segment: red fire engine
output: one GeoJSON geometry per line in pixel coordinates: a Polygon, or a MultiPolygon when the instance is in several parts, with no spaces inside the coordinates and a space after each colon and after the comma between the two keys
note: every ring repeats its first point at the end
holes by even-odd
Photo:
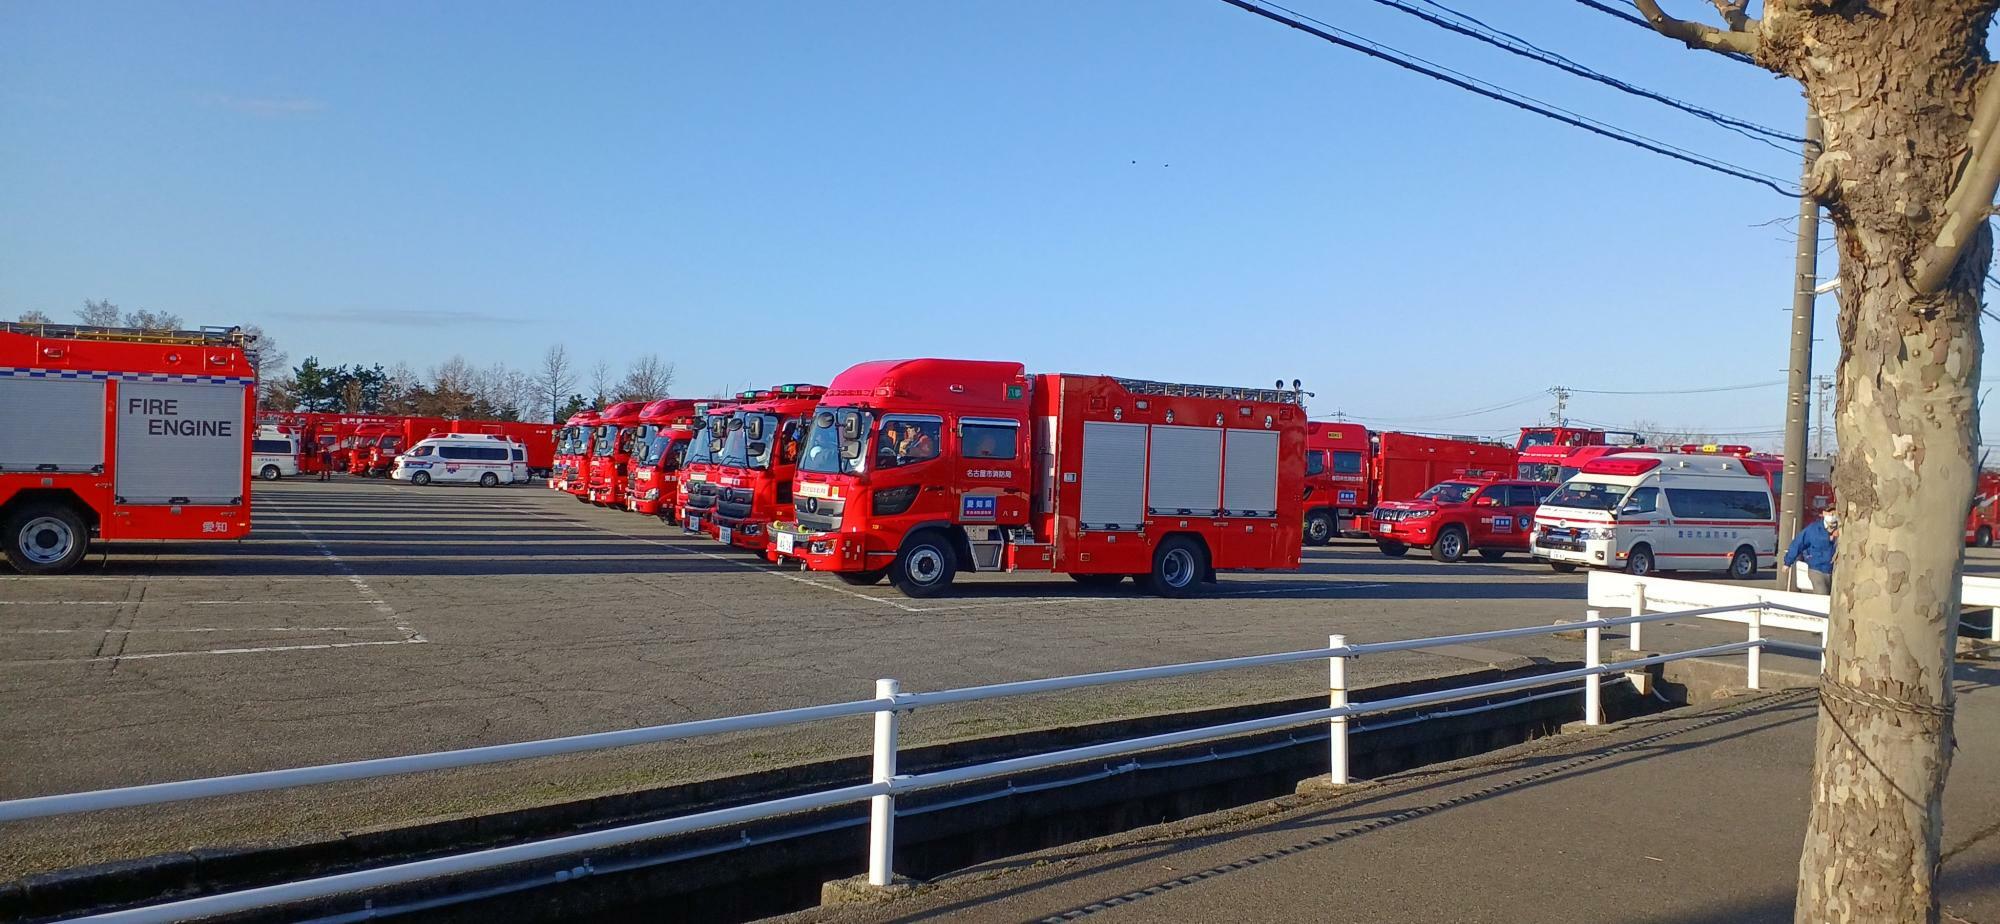
{"type": "Polygon", "coordinates": [[[1172,384],[1090,375],[1026,374],[1020,363],[937,359],[867,362],[841,373],[824,397],[804,446],[795,491],[796,522],[773,526],[773,551],[860,586],[889,577],[902,593],[922,597],[945,592],[959,571],[1046,571],[1068,574],[1084,584],[1106,586],[1132,575],[1162,596],[1191,596],[1220,569],[1293,569],[1300,561],[1306,426],[1298,392],[1172,384]]]}
{"type": "Polygon", "coordinates": [[[1965,540],[1968,545],[1984,548],[1993,547],[1996,534],[2000,534],[2000,472],[1982,469],[1978,475],[1972,509],[1966,521],[1965,540]]]}
{"type": "Polygon", "coordinates": [[[805,428],[826,388],[818,385],[788,384],[755,393],[757,397],[737,406],[730,414],[716,478],[719,488],[715,513],[716,539],[727,544],[763,553],[768,546],[770,524],[792,521],[794,476],[805,428]]]}
{"type": "Polygon", "coordinates": [[[1515,447],[1518,452],[1525,453],[1532,448],[1545,447],[1569,447],[1614,445],[1635,447],[1645,444],[1645,438],[1635,431],[1620,431],[1562,426],[1522,427],[1515,447]]]}
{"type": "Polygon", "coordinates": [[[587,466],[587,500],[594,505],[623,507],[624,486],[628,477],[628,465],[632,450],[632,438],[639,428],[640,413],[644,407],[643,402],[620,402],[608,406],[600,413],[587,466]]]}
{"type": "Polygon", "coordinates": [[[367,476],[386,477],[395,464],[396,458],[405,450],[430,435],[448,432],[450,427],[463,422],[448,421],[442,418],[411,416],[399,418],[396,423],[378,427],[380,432],[357,450],[353,473],[367,476]]]}
{"type": "Polygon", "coordinates": [[[715,479],[730,417],[737,405],[724,404],[710,406],[701,417],[697,418],[698,430],[687,450],[676,478],[677,486],[675,518],[686,532],[714,535],[714,517],[719,497],[720,486],[715,479]]]}
{"type": "Polygon", "coordinates": [[[35,575],[68,572],[83,560],[92,536],[106,540],[240,539],[251,529],[249,454],[255,419],[256,384],[240,329],[154,332],[121,329],[0,323],[0,551],[17,570],[35,575]]]}
{"type": "Polygon", "coordinates": [[[587,485],[587,462],[595,429],[599,416],[596,410],[584,410],[571,416],[562,428],[557,431],[549,486],[584,499],[587,485]]]}
{"type": "Polygon", "coordinates": [[[1305,474],[1305,496],[1304,543],[1323,546],[1342,533],[1342,523],[1372,508],[1373,493],[1369,481],[1370,433],[1361,424],[1312,421],[1308,423],[1305,474]]]}
{"type": "Polygon", "coordinates": [[[701,433],[700,422],[707,407],[721,402],[709,399],[664,398],[649,403],[642,409],[624,495],[626,508],[633,512],[660,516],[672,523],[677,498],[677,477],[682,457],[690,441],[701,433]]]}
{"type": "Polygon", "coordinates": [[[1643,449],[1645,438],[1637,432],[1544,426],[1522,428],[1517,443],[1519,458],[1516,470],[1517,476],[1524,479],[1562,482],[1585,462],[1622,449],[1643,449]]]}

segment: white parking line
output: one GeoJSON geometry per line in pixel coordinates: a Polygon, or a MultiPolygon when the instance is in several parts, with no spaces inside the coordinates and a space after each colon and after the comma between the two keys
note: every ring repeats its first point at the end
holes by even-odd
{"type": "Polygon", "coordinates": [[[7,661],[0,661],[0,666],[17,667],[108,662],[117,662],[206,655],[227,655],[295,651],[336,649],[372,646],[426,644],[428,640],[417,637],[391,640],[330,643],[244,648],[233,648],[115,655],[84,658],[7,661]]]}
{"type": "Polygon", "coordinates": [[[1309,593],[1384,588],[1392,585],[1385,583],[1338,583],[1306,587],[1290,587],[1259,589],[1222,591],[1214,592],[1209,596],[1234,596],[1263,595],[1283,593],[1309,593]]]}
{"type": "Polygon", "coordinates": [[[404,634],[407,642],[419,643],[428,642],[420,633],[408,626],[391,606],[384,600],[350,567],[344,562],[323,542],[289,515],[280,513],[300,534],[310,541],[331,566],[349,582],[362,595],[363,601],[392,622],[396,629],[404,634]]]}
{"type": "Polygon", "coordinates": [[[158,605],[162,604],[181,605],[225,606],[233,605],[258,606],[342,606],[373,605],[373,601],[257,600],[177,600],[148,598],[128,600],[59,600],[37,601],[8,600],[0,601],[0,605],[29,606],[91,606],[158,605]]]}
{"type": "Polygon", "coordinates": [[[327,626],[323,627],[196,627],[174,628],[114,628],[20,629],[0,630],[0,635],[106,634],[169,633],[254,632],[376,632],[391,631],[388,627],[376,626],[351,627],[343,626],[327,626]]]}

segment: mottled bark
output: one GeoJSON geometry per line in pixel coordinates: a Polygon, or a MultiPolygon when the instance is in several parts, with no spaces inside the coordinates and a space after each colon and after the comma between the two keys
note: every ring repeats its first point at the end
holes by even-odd
{"type": "Polygon", "coordinates": [[[1979,298],[1992,243],[1983,221],[1933,287],[1917,285],[1918,267],[1950,222],[1945,205],[1969,164],[1975,97],[1987,70],[1984,35],[1997,0],[1769,0],[1754,31],[1757,63],[1798,79],[1824,125],[1825,145],[1811,184],[1835,225],[1841,260],[1839,403],[1835,421],[1842,449],[1833,474],[1842,522],[1821,694],[1811,818],[1800,862],[1797,922],[1935,922],[1942,793],[1951,757],[1951,669],[1963,549],[1963,523],[1973,490],[1976,388],[1980,365],[1979,298]]]}

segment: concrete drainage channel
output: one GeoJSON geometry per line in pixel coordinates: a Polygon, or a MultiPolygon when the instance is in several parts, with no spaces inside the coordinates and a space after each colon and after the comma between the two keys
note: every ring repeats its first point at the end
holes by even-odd
{"type": "MultiPolygon", "coordinates": [[[[867,807],[859,805],[686,835],[575,858],[559,869],[526,865],[228,920],[349,922],[366,920],[517,921],[745,921],[818,905],[824,883],[855,876],[864,864],[867,807]]],[[[1327,730],[1310,726],[1146,753],[1136,758],[1075,765],[925,793],[899,801],[897,871],[921,880],[986,861],[1272,798],[1327,770],[1327,730]]],[[[0,920],[45,921],[171,898],[253,887],[313,875],[567,834],[773,798],[868,779],[868,758],[858,757],[490,816],[455,820],[263,851],[250,849],[175,855],[43,875],[0,887],[0,920]]],[[[1386,714],[1352,725],[1351,758],[1354,776],[1365,778],[1483,753],[1558,732],[1581,715],[1581,690],[1574,686],[1463,703],[1425,714],[1386,714]]],[[[923,771],[1315,708],[1320,698],[1271,702],[1003,736],[903,751],[903,772],[923,771]]],[[[1741,666],[1678,661],[1643,694],[1631,683],[1606,683],[1604,707],[1611,720],[1661,711],[1742,683],[1741,666]]],[[[1357,690],[1354,700],[1372,700],[1575,668],[1577,663],[1527,663],[1357,690]]]]}

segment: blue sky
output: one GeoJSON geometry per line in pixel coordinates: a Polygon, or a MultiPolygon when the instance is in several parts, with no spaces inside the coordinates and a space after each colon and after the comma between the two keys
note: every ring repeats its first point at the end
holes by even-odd
{"type": "MultiPolygon", "coordinates": [[[[178,312],[194,323],[262,323],[297,358],[430,365],[453,354],[527,367],[559,340],[585,364],[655,351],[678,365],[680,393],[779,381],[824,381],[854,361],[912,354],[1020,359],[1033,369],[1236,384],[1305,379],[1316,416],[1342,411],[1413,429],[1498,432],[1547,414],[1546,396],[1483,415],[1451,416],[1557,386],[1619,390],[1691,388],[1783,378],[1792,252],[1787,226],[1753,227],[1797,210],[1772,191],[1631,149],[1404,72],[1213,1],[994,2],[692,3],[4,4],[0,24],[0,312],[66,315],[86,297],[178,312]]],[[[1792,132],[1804,111],[1793,83],[1680,46],[1570,2],[1476,4],[1482,19],[1631,81],[1792,132]]],[[[1295,0],[1299,11],[1603,120],[1781,177],[1796,177],[1798,156],[1493,50],[1363,0],[1295,0]]],[[[1571,413],[1589,420],[1768,430],[1782,424],[1782,388],[1681,396],[1577,396],[1571,413]]],[[[1832,372],[1832,300],[1822,299],[1819,371],[1832,372]]]]}

